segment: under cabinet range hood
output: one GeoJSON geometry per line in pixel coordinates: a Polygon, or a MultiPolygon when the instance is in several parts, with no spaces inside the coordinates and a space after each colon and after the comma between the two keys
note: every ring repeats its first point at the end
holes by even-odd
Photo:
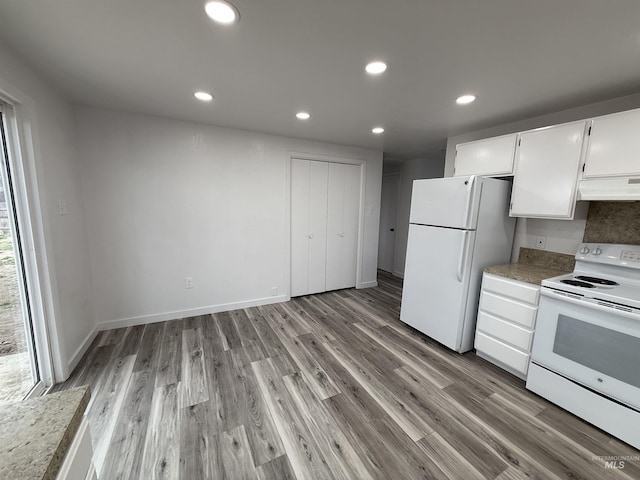
{"type": "Polygon", "coordinates": [[[589,201],[640,201],[640,177],[620,177],[618,178],[607,178],[587,179],[579,181],[578,194],[578,200],[589,201]]]}

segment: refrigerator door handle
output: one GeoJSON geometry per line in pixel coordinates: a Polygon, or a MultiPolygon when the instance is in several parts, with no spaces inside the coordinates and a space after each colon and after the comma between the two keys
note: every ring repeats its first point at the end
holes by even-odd
{"type": "Polygon", "coordinates": [[[461,250],[459,256],[459,262],[457,272],[457,278],[458,282],[462,282],[463,278],[463,273],[466,262],[467,252],[468,248],[467,247],[469,235],[470,231],[465,231],[463,235],[464,235],[461,243],[461,250]]]}
{"type": "Polygon", "coordinates": [[[473,194],[472,194],[475,184],[476,175],[472,175],[464,184],[468,184],[468,195],[464,214],[465,228],[470,228],[470,220],[471,208],[473,203],[473,194]]]}

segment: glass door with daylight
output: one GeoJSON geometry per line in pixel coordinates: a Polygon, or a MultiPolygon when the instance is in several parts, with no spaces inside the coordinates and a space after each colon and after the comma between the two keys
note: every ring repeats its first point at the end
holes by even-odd
{"type": "Polygon", "coordinates": [[[21,235],[21,224],[17,199],[16,182],[13,174],[11,141],[7,126],[7,117],[8,107],[0,102],[0,291],[0,404],[24,399],[40,380],[33,329],[21,235]]]}

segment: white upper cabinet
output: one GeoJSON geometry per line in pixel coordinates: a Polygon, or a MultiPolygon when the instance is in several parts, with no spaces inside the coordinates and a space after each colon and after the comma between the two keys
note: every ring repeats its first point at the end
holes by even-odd
{"type": "Polygon", "coordinates": [[[587,121],[581,121],[521,133],[516,156],[510,214],[514,217],[531,217],[561,219],[572,219],[575,211],[577,181],[582,158],[582,151],[587,121]]]}
{"type": "Polygon", "coordinates": [[[457,145],[454,172],[454,176],[466,176],[470,175],[493,176],[504,176],[513,174],[514,157],[515,155],[517,134],[508,135],[481,140],[457,145]]]}
{"type": "Polygon", "coordinates": [[[595,118],[592,122],[588,145],[584,174],[584,178],[624,176],[640,176],[640,109],[595,118]]]}

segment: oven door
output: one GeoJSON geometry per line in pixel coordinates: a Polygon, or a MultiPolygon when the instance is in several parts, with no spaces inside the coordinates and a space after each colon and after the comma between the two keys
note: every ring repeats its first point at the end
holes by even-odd
{"type": "Polygon", "coordinates": [[[640,313],[631,311],[625,311],[603,304],[596,303],[591,299],[580,299],[543,287],[541,293],[532,353],[532,361],[538,364],[631,407],[640,411],[640,313]]]}

